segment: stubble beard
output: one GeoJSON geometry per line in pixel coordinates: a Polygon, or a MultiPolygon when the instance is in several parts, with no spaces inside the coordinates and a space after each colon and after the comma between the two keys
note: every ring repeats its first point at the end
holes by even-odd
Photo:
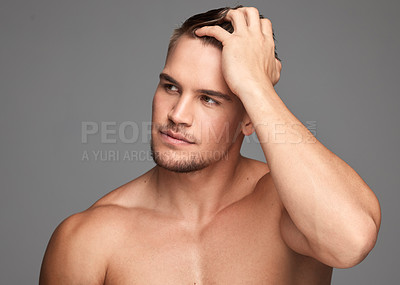
{"type": "Polygon", "coordinates": [[[153,140],[151,140],[151,155],[155,163],[159,166],[165,169],[173,172],[182,173],[187,173],[201,170],[209,166],[212,162],[211,158],[207,158],[202,157],[200,153],[185,153],[177,151],[173,151],[164,153],[156,150],[154,146],[153,140]]]}
{"type": "Polygon", "coordinates": [[[151,141],[151,155],[155,163],[159,166],[165,169],[173,172],[182,173],[188,173],[198,171],[203,169],[220,160],[228,158],[228,148],[224,152],[216,151],[207,153],[195,152],[173,151],[164,153],[160,152],[155,149],[153,139],[151,141]]]}

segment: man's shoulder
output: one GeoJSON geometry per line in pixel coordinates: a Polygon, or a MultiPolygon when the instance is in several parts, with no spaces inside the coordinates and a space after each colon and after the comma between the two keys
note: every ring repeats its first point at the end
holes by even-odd
{"type": "Polygon", "coordinates": [[[281,211],[283,206],[273,181],[268,163],[249,158],[243,157],[240,178],[244,186],[249,188],[251,192],[251,197],[253,197],[257,204],[264,204],[269,205],[272,203],[280,207],[281,211]]]}
{"type": "Polygon", "coordinates": [[[253,178],[248,180],[253,182],[253,195],[257,196],[257,201],[260,203],[266,203],[268,204],[275,203],[280,206],[280,209],[283,210],[283,205],[274,183],[268,163],[248,158],[245,158],[245,167],[247,175],[253,178]]]}
{"type": "Polygon", "coordinates": [[[254,189],[258,188],[262,185],[268,185],[268,188],[271,188],[275,189],[274,186],[271,176],[270,169],[268,165],[268,163],[249,158],[244,157],[243,161],[244,167],[242,167],[244,170],[244,175],[248,178],[246,178],[248,181],[253,183],[253,187],[254,189]]]}
{"type": "Polygon", "coordinates": [[[57,228],[54,235],[58,235],[62,237],[68,237],[69,241],[85,242],[85,239],[91,239],[92,244],[99,236],[102,244],[107,241],[106,236],[112,235],[115,240],[116,234],[123,235],[123,229],[126,228],[126,223],[134,224],[135,218],[142,210],[151,206],[151,195],[149,189],[144,186],[148,183],[150,171],[149,172],[113,190],[101,198],[90,207],[83,211],[72,215],[65,219],[57,228]]]}
{"type": "Polygon", "coordinates": [[[87,284],[102,283],[110,259],[114,252],[132,233],[140,214],[151,206],[150,191],[145,185],[149,176],[145,174],[115,189],[100,199],[86,210],[72,215],[65,219],[55,230],[51,238],[43,261],[41,277],[41,284],[51,284],[55,283],[62,284],[87,284]]]}
{"type": "Polygon", "coordinates": [[[127,216],[126,209],[116,205],[99,205],[97,206],[93,206],[86,210],[72,215],[65,219],[55,230],[49,243],[49,247],[54,247],[54,250],[58,252],[68,252],[68,254],[84,253],[85,252],[89,253],[94,249],[96,249],[98,255],[107,254],[107,249],[120,237],[122,237],[122,231],[124,227],[122,225],[122,218],[127,216]]]}
{"type": "Polygon", "coordinates": [[[56,229],[53,234],[48,245],[43,262],[41,271],[40,284],[98,284],[102,283],[107,266],[107,262],[112,255],[116,243],[121,241],[123,234],[121,234],[122,226],[120,226],[118,220],[115,221],[111,220],[118,215],[122,216],[120,207],[112,206],[96,206],[79,213],[74,214],[65,219],[56,229]]]}
{"type": "Polygon", "coordinates": [[[97,204],[97,203],[86,210],[81,212],[73,214],[67,218],[60,224],[56,230],[64,234],[73,235],[81,235],[79,234],[88,235],[91,231],[96,232],[100,235],[101,231],[109,231],[111,227],[115,227],[119,225],[115,222],[127,215],[127,209],[119,205],[115,204],[97,204]],[[119,216],[120,219],[116,220],[119,216]]]}

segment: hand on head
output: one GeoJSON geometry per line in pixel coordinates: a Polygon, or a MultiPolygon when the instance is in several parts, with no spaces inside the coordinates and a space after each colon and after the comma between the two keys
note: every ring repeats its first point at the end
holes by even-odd
{"type": "Polygon", "coordinates": [[[240,7],[242,8],[228,10],[225,19],[231,22],[235,32],[231,33],[219,26],[205,26],[196,30],[196,35],[200,37],[205,36],[213,37],[222,43],[223,47],[222,52],[222,68],[224,77],[232,92],[239,96],[254,86],[275,85],[279,80],[282,66],[280,60],[276,58],[275,51],[275,46],[271,21],[265,18],[261,19],[258,10],[252,7],[240,7]]]}

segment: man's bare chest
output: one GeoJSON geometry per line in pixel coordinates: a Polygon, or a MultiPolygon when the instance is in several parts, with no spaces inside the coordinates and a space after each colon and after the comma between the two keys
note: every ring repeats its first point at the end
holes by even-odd
{"type": "Polygon", "coordinates": [[[239,207],[233,208],[219,216],[200,231],[191,231],[179,225],[171,223],[150,223],[141,225],[133,232],[131,238],[127,238],[125,243],[118,248],[110,261],[107,272],[106,284],[269,284],[284,284],[293,269],[295,255],[285,244],[280,236],[279,223],[279,211],[271,208],[268,212],[260,213],[257,208],[244,211],[239,207]]]}

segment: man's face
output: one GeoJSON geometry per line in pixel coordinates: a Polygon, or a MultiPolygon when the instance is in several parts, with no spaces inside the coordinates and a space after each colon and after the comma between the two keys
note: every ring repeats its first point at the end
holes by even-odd
{"type": "Polygon", "coordinates": [[[244,108],[238,97],[231,93],[222,75],[221,62],[221,51],[216,47],[209,45],[205,46],[199,39],[182,36],[170,53],[160,77],[160,81],[153,100],[152,149],[154,159],[157,164],[169,170],[179,172],[188,172],[202,169],[217,161],[226,158],[240,131],[241,122],[245,114],[244,108]]]}

